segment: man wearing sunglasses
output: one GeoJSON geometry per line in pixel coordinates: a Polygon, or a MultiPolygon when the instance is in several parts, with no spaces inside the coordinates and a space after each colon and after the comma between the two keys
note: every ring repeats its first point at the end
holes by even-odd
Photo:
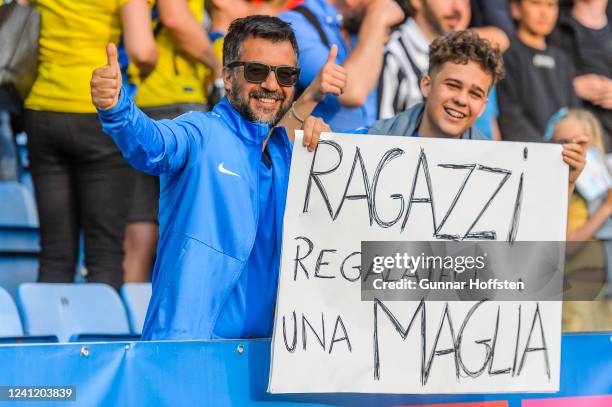
{"type": "MultiPolygon", "coordinates": [[[[160,234],[157,258],[152,277],[152,294],[141,339],[197,339],[270,337],[272,329],[280,255],[282,224],[287,190],[292,144],[284,128],[275,126],[290,109],[299,72],[297,43],[290,26],[275,17],[252,16],[233,21],[224,43],[224,82],[227,95],[210,113],[191,112],[172,120],[153,121],[145,115],[121,92],[114,45],[108,47],[108,65],[94,71],[92,82],[92,100],[97,107],[104,131],[112,137],[130,163],[140,170],[160,176],[161,187],[159,216],[160,234]]],[[[300,120],[305,109],[294,106],[287,122],[290,129],[298,122],[304,125],[306,145],[312,151],[319,140],[311,136],[327,129],[321,119],[300,120]]],[[[327,89],[340,94],[344,85],[342,81],[320,81],[315,94],[327,89]]]]}

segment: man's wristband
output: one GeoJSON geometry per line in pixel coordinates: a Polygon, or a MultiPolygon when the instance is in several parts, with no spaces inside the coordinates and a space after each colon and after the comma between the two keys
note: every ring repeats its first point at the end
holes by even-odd
{"type": "Polygon", "coordinates": [[[290,111],[294,118],[302,125],[304,124],[305,120],[298,115],[295,109],[296,102],[293,102],[291,106],[290,111]]]}

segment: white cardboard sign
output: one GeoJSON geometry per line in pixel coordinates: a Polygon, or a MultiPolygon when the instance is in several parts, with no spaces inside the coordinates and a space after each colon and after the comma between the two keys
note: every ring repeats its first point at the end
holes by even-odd
{"type": "Polygon", "coordinates": [[[495,240],[540,241],[563,241],[566,234],[568,167],[562,162],[560,145],[341,134],[325,134],[315,154],[302,147],[302,133],[296,134],[284,223],[283,244],[273,339],[269,391],[275,393],[347,392],[368,393],[457,393],[550,392],[559,390],[561,319],[560,302],[487,302],[473,310],[475,302],[360,301],[360,241],[434,241],[435,227],[445,218],[444,233],[465,236],[483,231],[495,231],[495,240]]]}

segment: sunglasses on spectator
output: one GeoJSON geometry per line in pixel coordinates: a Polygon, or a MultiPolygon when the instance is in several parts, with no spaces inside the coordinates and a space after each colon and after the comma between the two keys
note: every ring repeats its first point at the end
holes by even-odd
{"type": "Polygon", "coordinates": [[[246,81],[251,83],[260,84],[268,78],[270,71],[274,71],[278,84],[284,87],[290,87],[295,85],[299,79],[300,68],[296,67],[283,65],[279,66],[273,66],[256,62],[235,61],[225,66],[228,68],[234,68],[240,66],[244,66],[244,77],[246,81]]]}

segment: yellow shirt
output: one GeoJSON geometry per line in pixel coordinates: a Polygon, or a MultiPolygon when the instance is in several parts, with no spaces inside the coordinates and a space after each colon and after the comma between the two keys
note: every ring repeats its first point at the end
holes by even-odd
{"type": "MultiPolygon", "coordinates": [[[[577,270],[581,270],[589,268],[594,269],[603,269],[605,263],[604,258],[604,253],[602,243],[591,239],[590,243],[587,244],[574,255],[568,257],[565,265],[566,273],[571,273],[577,270]]],[[[589,214],[587,202],[580,194],[574,193],[570,198],[568,209],[568,231],[572,232],[584,226],[589,218],[589,214]]]]}
{"type": "MultiPolygon", "coordinates": [[[[604,248],[601,242],[595,242],[591,241],[585,245],[576,253],[566,259],[565,268],[565,284],[570,287],[574,296],[578,293],[598,293],[601,289],[601,281],[605,280],[606,261],[604,248]]],[[[566,301],[563,304],[562,325],[563,331],[587,331],[610,330],[612,318],[612,304],[608,301],[566,301]]],[[[574,231],[583,226],[588,221],[589,215],[587,203],[579,194],[575,193],[570,198],[568,210],[568,231],[574,231]]]]}
{"type": "Polygon", "coordinates": [[[38,76],[25,103],[26,109],[76,113],[92,113],[96,111],[91,101],[90,90],[90,82],[93,69],[107,64],[106,47],[109,42],[119,43],[121,29],[120,8],[130,0],[34,0],[34,4],[41,17],[38,76]]]}
{"type": "MultiPolygon", "coordinates": [[[[575,291],[580,287],[589,287],[590,284],[599,289],[598,282],[604,279],[605,267],[606,262],[604,248],[601,242],[594,239],[592,239],[577,250],[574,246],[570,252],[576,252],[566,257],[565,269],[566,277],[570,279],[569,284],[573,286],[575,291]],[[592,280],[583,277],[588,274],[592,280]]],[[[568,230],[572,232],[585,225],[589,218],[587,202],[578,193],[574,193],[570,199],[568,211],[568,230]]]]}
{"type": "Polygon", "coordinates": [[[588,211],[587,202],[579,194],[575,193],[570,197],[570,201],[568,207],[568,230],[572,232],[581,227],[588,221],[589,215],[588,211]]]}
{"type": "Polygon", "coordinates": [[[213,47],[216,54],[220,61],[222,61],[223,52],[224,38],[225,37],[220,37],[213,42],[213,47]]]}
{"type": "MultiPolygon", "coordinates": [[[[166,27],[162,27],[156,38],[156,42],[158,49],[158,59],[156,67],[152,74],[139,86],[135,99],[137,105],[143,107],[149,107],[183,103],[206,103],[204,83],[208,70],[204,65],[182,53],[174,41],[170,32],[166,27]]],[[[189,9],[199,23],[202,22],[204,10],[204,0],[187,0],[189,9]]]]}

